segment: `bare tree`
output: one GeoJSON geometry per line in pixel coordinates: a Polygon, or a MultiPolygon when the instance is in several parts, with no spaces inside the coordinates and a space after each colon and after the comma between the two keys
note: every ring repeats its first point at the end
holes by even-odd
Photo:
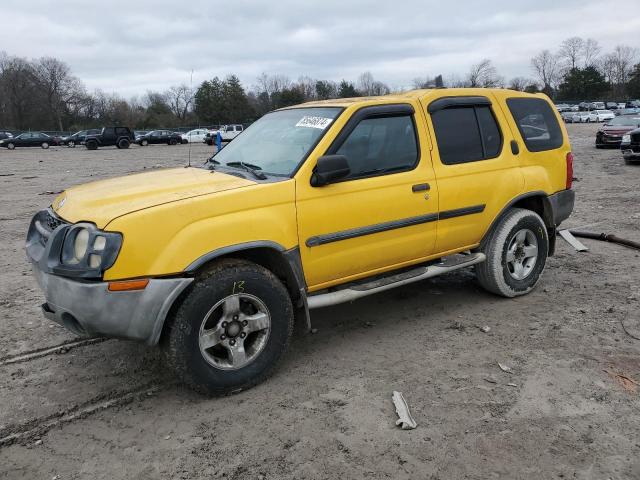
{"type": "Polygon", "coordinates": [[[528,78],[519,76],[520,77],[515,77],[510,80],[509,84],[509,88],[513,90],[520,91],[525,91],[525,89],[535,83],[533,80],[528,78]]]}
{"type": "Polygon", "coordinates": [[[303,94],[305,100],[312,100],[316,98],[316,80],[308,76],[299,76],[297,83],[298,87],[303,94]]]}
{"type": "Polygon", "coordinates": [[[50,57],[42,57],[34,66],[38,84],[42,91],[54,124],[59,130],[63,130],[62,116],[69,103],[79,100],[84,91],[84,87],[78,78],[72,75],[69,66],[60,60],[50,57]]]}
{"type": "Polygon", "coordinates": [[[560,71],[558,57],[548,50],[544,50],[531,59],[531,65],[539,81],[543,86],[543,91],[549,91],[555,88],[560,78],[560,71]]]}
{"type": "Polygon", "coordinates": [[[466,82],[469,87],[478,87],[493,88],[502,86],[503,82],[502,78],[498,74],[490,59],[483,59],[478,63],[473,65],[467,75],[466,82]]]}
{"type": "Polygon", "coordinates": [[[578,66],[580,58],[584,55],[585,41],[579,37],[575,36],[565,39],[561,44],[560,49],[558,54],[559,58],[566,60],[570,68],[574,69],[578,66]]]}
{"type": "Polygon", "coordinates": [[[584,60],[584,66],[587,67],[596,65],[599,53],[600,55],[601,48],[596,40],[589,37],[583,44],[583,49],[582,56],[584,60]]]}
{"type": "Polygon", "coordinates": [[[180,120],[184,122],[194,101],[194,90],[185,84],[178,85],[170,87],[164,94],[166,101],[174,115],[180,120]]]}
{"type": "Polygon", "coordinates": [[[376,81],[371,73],[367,71],[361,74],[358,78],[356,87],[358,91],[361,95],[368,96],[374,96],[385,95],[390,93],[390,88],[385,84],[379,81],[376,81]]]}

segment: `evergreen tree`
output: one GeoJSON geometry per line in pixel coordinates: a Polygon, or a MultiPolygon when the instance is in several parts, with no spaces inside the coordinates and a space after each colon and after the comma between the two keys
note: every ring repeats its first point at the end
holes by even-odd
{"type": "Polygon", "coordinates": [[[338,98],[347,98],[359,96],[353,84],[353,83],[342,80],[339,86],[338,91],[338,98]]]}

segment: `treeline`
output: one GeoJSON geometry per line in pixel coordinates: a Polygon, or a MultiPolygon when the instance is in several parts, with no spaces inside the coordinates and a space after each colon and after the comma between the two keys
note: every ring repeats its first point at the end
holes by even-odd
{"type": "MultiPolygon", "coordinates": [[[[64,131],[119,124],[141,129],[251,122],[271,110],[312,100],[380,95],[407,90],[409,86],[391,86],[375,79],[370,72],[364,72],[355,81],[343,80],[339,82],[303,76],[294,81],[286,76],[262,74],[250,88],[246,89],[235,75],[208,80],[193,89],[185,84],[173,86],[162,92],[149,91],[143,96],[126,99],[115,93],[108,93],[98,90],[89,93],[81,80],[72,73],[70,67],[59,59],[48,57],[30,60],[0,52],[0,129],[21,130],[53,130],[64,131]]],[[[640,98],[640,68],[638,49],[619,44],[612,52],[603,52],[596,40],[573,37],[565,40],[555,52],[544,50],[531,59],[532,76],[507,79],[500,75],[490,59],[484,59],[470,67],[465,75],[426,76],[414,78],[412,88],[453,87],[483,87],[506,88],[531,92],[543,91],[556,100],[623,100],[640,98]]]]}

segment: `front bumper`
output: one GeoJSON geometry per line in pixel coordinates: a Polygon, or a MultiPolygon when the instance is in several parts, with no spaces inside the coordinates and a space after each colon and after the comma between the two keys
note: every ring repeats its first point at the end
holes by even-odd
{"type": "Polygon", "coordinates": [[[38,268],[38,264],[33,264],[33,271],[37,281],[45,295],[46,302],[42,307],[43,315],[79,335],[95,335],[128,339],[145,342],[150,345],[158,344],[163,325],[170,308],[178,297],[193,280],[192,278],[177,278],[151,279],[144,290],[110,292],[106,282],[94,282],[70,279],[44,272],[38,268]]]}
{"type": "Polygon", "coordinates": [[[623,157],[626,160],[636,161],[640,161],[640,147],[637,146],[632,148],[627,144],[628,145],[622,147],[622,151],[623,157]]]}

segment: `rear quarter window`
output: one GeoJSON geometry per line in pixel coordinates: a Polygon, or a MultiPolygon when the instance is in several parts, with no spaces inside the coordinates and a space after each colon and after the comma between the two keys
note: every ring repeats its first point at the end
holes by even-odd
{"type": "Polygon", "coordinates": [[[544,99],[530,98],[511,98],[507,100],[507,105],[516,123],[527,149],[531,152],[537,152],[551,150],[559,148],[563,143],[562,131],[554,113],[549,104],[544,99]]]}

